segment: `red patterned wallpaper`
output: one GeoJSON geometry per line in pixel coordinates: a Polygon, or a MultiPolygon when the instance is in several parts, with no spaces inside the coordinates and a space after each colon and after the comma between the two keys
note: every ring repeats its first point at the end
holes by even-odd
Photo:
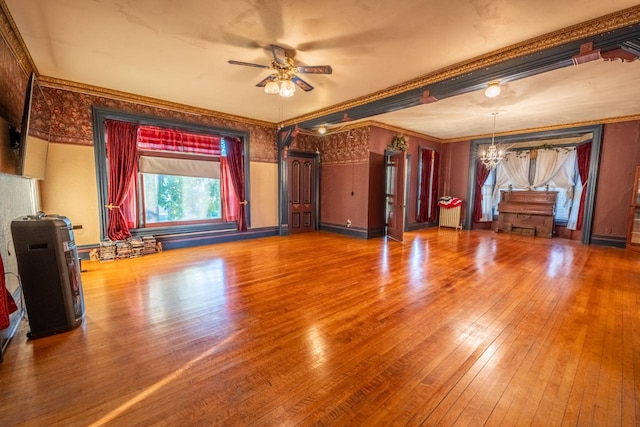
{"type": "Polygon", "coordinates": [[[20,129],[23,111],[24,100],[28,79],[28,75],[24,72],[7,44],[1,36],[0,39],[0,117],[20,129]]]}
{"type": "Polygon", "coordinates": [[[322,136],[318,136],[302,134],[298,135],[293,142],[290,149],[299,151],[310,152],[320,151],[321,155],[321,164],[357,163],[369,162],[369,126],[364,127],[349,130],[329,135],[322,136]]]}
{"type": "MultiPolygon", "coordinates": [[[[211,115],[202,115],[172,110],[87,94],[58,89],[44,87],[43,89],[53,115],[50,137],[51,142],[87,145],[93,145],[92,110],[93,106],[143,114],[158,117],[244,131],[248,131],[250,136],[250,157],[251,161],[276,163],[277,159],[276,128],[272,128],[211,115]]],[[[39,106],[34,114],[42,123],[46,108],[39,106]]]]}

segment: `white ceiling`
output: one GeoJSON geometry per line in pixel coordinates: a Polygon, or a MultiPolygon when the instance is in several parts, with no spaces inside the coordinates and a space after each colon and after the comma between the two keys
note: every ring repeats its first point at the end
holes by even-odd
{"type": "MultiPolygon", "coordinates": [[[[432,0],[324,0],[319,2],[288,0],[92,0],[4,0],[41,75],[276,123],[318,111],[431,73],[444,67],[635,5],[637,0],[541,0],[534,1],[488,0],[444,1],[432,0]],[[227,64],[229,59],[268,65],[272,56],[268,45],[276,44],[291,50],[297,65],[332,65],[333,75],[302,75],[315,89],[307,93],[299,91],[290,99],[267,94],[254,85],[269,75],[269,70],[227,64]]],[[[525,129],[640,114],[640,61],[626,62],[592,62],[506,83],[500,96],[491,101],[479,91],[372,118],[377,121],[444,139],[491,133],[493,111],[499,110],[497,131],[525,129]]]]}

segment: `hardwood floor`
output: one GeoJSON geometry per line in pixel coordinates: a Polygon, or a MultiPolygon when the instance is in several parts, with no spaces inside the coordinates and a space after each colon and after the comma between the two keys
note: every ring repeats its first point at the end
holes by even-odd
{"type": "Polygon", "coordinates": [[[565,240],[443,229],[406,233],[404,243],[376,239],[364,240],[317,232],[164,252],[139,259],[82,263],[87,318],[80,328],[59,335],[28,341],[26,320],[8,348],[0,373],[0,425],[7,426],[255,425],[264,426],[315,425],[357,426],[362,425],[509,425],[640,425],[640,253],[619,249],[588,246],[565,240]]]}

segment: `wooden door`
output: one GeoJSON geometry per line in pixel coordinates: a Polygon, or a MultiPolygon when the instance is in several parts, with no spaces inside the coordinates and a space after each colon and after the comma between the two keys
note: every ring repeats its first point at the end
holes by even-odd
{"type": "Polygon", "coordinates": [[[315,230],[316,203],[315,166],[315,158],[293,155],[290,154],[288,159],[289,190],[289,229],[291,234],[295,233],[311,231],[315,230]]]}
{"type": "Polygon", "coordinates": [[[403,150],[398,152],[392,152],[387,155],[386,172],[386,204],[386,224],[385,233],[388,237],[398,241],[403,241],[405,202],[405,172],[406,154],[403,150]]]}

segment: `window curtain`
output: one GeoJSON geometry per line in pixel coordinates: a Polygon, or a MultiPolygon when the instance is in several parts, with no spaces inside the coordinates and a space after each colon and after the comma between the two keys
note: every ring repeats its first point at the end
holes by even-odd
{"type": "Polygon", "coordinates": [[[589,143],[583,144],[577,147],[577,157],[578,171],[582,185],[582,192],[580,198],[579,208],[576,226],[576,230],[581,230],[583,225],[584,207],[585,199],[584,194],[588,184],[591,147],[592,145],[590,141],[589,143]]]}
{"type": "Polygon", "coordinates": [[[138,187],[138,173],[134,173],[121,208],[122,214],[124,215],[127,226],[129,229],[138,227],[138,210],[137,203],[136,190],[138,187]]]}
{"type": "Polygon", "coordinates": [[[225,217],[229,220],[237,219],[237,227],[238,231],[247,231],[246,206],[247,202],[244,198],[245,190],[244,158],[243,151],[243,143],[237,138],[224,138],[226,156],[221,157],[221,173],[223,177],[223,194],[224,202],[223,204],[226,208],[225,217]],[[231,191],[224,191],[225,187],[228,190],[233,190],[235,197],[229,197],[231,191]]]}
{"type": "Polygon", "coordinates": [[[195,154],[202,154],[214,156],[221,156],[221,137],[207,134],[200,134],[174,129],[151,126],[140,126],[138,132],[138,148],[145,150],[157,150],[195,154]]]}
{"type": "Polygon", "coordinates": [[[417,222],[432,222],[436,220],[437,197],[438,181],[438,165],[439,153],[434,150],[424,149],[420,149],[420,158],[422,167],[420,180],[419,209],[416,219],[417,222]]]}
{"type": "Polygon", "coordinates": [[[105,120],[106,140],[108,171],[108,196],[107,237],[112,240],[125,240],[131,236],[123,210],[127,194],[131,188],[131,182],[137,173],[136,145],[138,125],[136,124],[111,120],[105,120]]]}
{"type": "Polygon", "coordinates": [[[567,229],[572,230],[577,230],[577,222],[579,211],[579,207],[582,195],[582,189],[583,191],[582,183],[580,179],[579,172],[577,175],[571,207],[567,224],[567,229]]]}
{"type": "Polygon", "coordinates": [[[509,182],[515,189],[527,189],[530,187],[529,180],[530,152],[507,152],[503,161],[498,166],[496,176],[496,182],[493,197],[494,205],[498,205],[500,198],[500,189],[507,189],[509,182]]]}
{"type": "Polygon", "coordinates": [[[563,162],[562,162],[561,166],[547,183],[551,187],[556,188],[565,193],[565,206],[571,206],[574,194],[575,180],[574,174],[576,162],[576,153],[575,149],[571,149],[565,153],[563,162]]]}
{"type": "Polygon", "coordinates": [[[439,200],[438,196],[439,180],[439,152],[434,150],[433,153],[433,166],[431,188],[431,193],[430,214],[428,220],[430,222],[436,221],[437,217],[437,208],[439,200]]]}
{"type": "Polygon", "coordinates": [[[569,151],[564,149],[541,149],[537,151],[537,158],[533,183],[532,187],[541,187],[547,184],[561,169],[565,164],[566,161],[570,159],[570,155],[574,150],[569,151]]]}
{"type": "Polygon", "coordinates": [[[483,199],[482,190],[485,183],[490,174],[490,170],[486,168],[486,167],[481,161],[477,160],[476,170],[475,185],[475,190],[473,210],[473,215],[472,217],[474,221],[481,221],[483,218],[483,214],[482,203],[483,199]]]}

